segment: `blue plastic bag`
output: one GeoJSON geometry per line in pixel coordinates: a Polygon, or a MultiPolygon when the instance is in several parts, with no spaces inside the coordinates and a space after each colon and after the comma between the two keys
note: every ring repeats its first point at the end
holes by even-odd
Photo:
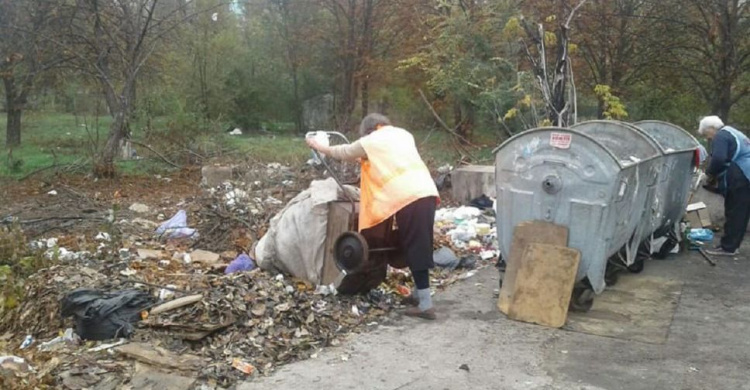
{"type": "Polygon", "coordinates": [[[236,272],[249,271],[255,268],[255,264],[252,258],[245,254],[241,254],[234,260],[229,264],[225,270],[225,274],[230,274],[236,272]]]}
{"type": "Polygon", "coordinates": [[[711,242],[714,238],[714,232],[709,229],[691,229],[688,235],[688,239],[692,241],[711,242]]]}

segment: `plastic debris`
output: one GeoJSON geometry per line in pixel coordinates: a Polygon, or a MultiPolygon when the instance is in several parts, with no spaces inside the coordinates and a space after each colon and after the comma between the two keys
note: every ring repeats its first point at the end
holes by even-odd
{"type": "Polygon", "coordinates": [[[470,201],[469,205],[478,209],[483,210],[488,209],[493,207],[494,201],[494,200],[483,194],[483,195],[470,201]]]}
{"type": "Polygon", "coordinates": [[[32,344],[34,340],[32,336],[31,335],[27,335],[22,343],[20,347],[22,350],[27,348],[32,344]]]}
{"type": "Polygon", "coordinates": [[[688,234],[688,238],[690,241],[709,242],[713,241],[714,237],[713,231],[709,229],[702,229],[691,229],[688,234]]]}
{"type": "Polygon", "coordinates": [[[401,285],[400,284],[397,288],[397,292],[402,296],[410,296],[411,294],[411,290],[409,287],[401,285]]]}
{"type": "Polygon", "coordinates": [[[16,356],[0,356],[0,370],[8,370],[15,373],[27,373],[35,371],[33,367],[26,362],[23,358],[16,356]]]}
{"type": "Polygon", "coordinates": [[[448,164],[447,164],[438,168],[437,172],[441,174],[445,174],[451,172],[454,168],[454,167],[448,164]]]}
{"type": "Polygon", "coordinates": [[[433,258],[435,265],[452,270],[458,267],[460,260],[456,255],[451,249],[446,247],[442,247],[433,253],[433,258]]]}
{"type": "Polygon", "coordinates": [[[125,261],[126,261],[130,260],[131,256],[130,250],[127,248],[120,248],[118,252],[118,253],[120,260],[125,261]]]}
{"type": "Polygon", "coordinates": [[[243,253],[238,256],[227,266],[225,270],[225,274],[232,274],[230,273],[249,271],[255,268],[255,264],[252,258],[246,254],[243,253]]]}
{"type": "Polygon", "coordinates": [[[134,331],[132,324],[140,320],[140,312],[153,303],[153,298],[148,294],[138,290],[129,290],[114,292],[107,292],[90,289],[79,289],[66,294],[61,303],[61,313],[63,317],[73,317],[76,324],[76,332],[83,340],[106,340],[118,337],[129,337],[134,331]]]}
{"type": "Polygon", "coordinates": [[[232,363],[232,367],[248,375],[252,375],[255,371],[255,367],[251,364],[238,358],[234,358],[232,363]]]}
{"type": "Polygon", "coordinates": [[[315,291],[314,292],[315,295],[324,295],[322,296],[334,295],[334,297],[337,293],[337,290],[333,284],[329,284],[331,285],[319,285],[317,286],[315,291]]]}
{"type": "Polygon", "coordinates": [[[127,277],[132,276],[137,274],[137,271],[133,269],[129,268],[124,269],[126,270],[120,271],[120,275],[125,276],[127,277]]]}
{"type": "Polygon", "coordinates": [[[51,196],[55,196],[59,194],[58,193],[56,190],[52,190],[47,193],[47,194],[51,196]]]}
{"type": "Polygon", "coordinates": [[[174,216],[165,222],[156,229],[156,233],[160,236],[165,236],[169,238],[174,238],[193,237],[197,235],[196,230],[188,227],[187,224],[187,214],[185,210],[179,210],[174,216]]]}
{"type": "MultiPolygon", "coordinates": [[[[475,255],[469,255],[461,258],[458,267],[465,269],[473,269],[476,267],[477,263],[477,259],[475,255]]],[[[483,258],[482,258],[482,260],[488,260],[483,258]]]]}
{"type": "Polygon", "coordinates": [[[104,241],[108,242],[111,241],[111,235],[108,233],[104,232],[100,232],[95,236],[95,240],[100,241],[104,241]]]}
{"type": "Polygon", "coordinates": [[[483,260],[489,260],[494,258],[498,256],[498,251],[494,250],[484,250],[480,252],[480,258],[483,260]]]}
{"type": "Polygon", "coordinates": [[[62,335],[55,338],[49,341],[43,343],[38,346],[38,349],[42,351],[48,351],[59,345],[66,344],[76,344],[81,340],[74,332],[72,328],[68,328],[62,335]]]}
{"type": "Polygon", "coordinates": [[[107,344],[103,344],[97,347],[91,348],[87,351],[90,352],[98,352],[110,349],[127,343],[129,341],[126,339],[122,339],[116,342],[107,344]]]}
{"type": "Polygon", "coordinates": [[[173,285],[167,285],[166,288],[162,288],[159,292],[158,298],[161,301],[169,300],[175,296],[174,291],[177,287],[173,285]]]}
{"type": "MultiPolygon", "coordinates": [[[[329,134],[323,131],[316,131],[314,132],[309,132],[306,134],[306,138],[312,138],[319,144],[325,146],[330,146],[330,138],[329,134]]],[[[312,165],[317,165],[323,163],[318,156],[325,158],[324,154],[311,151],[312,159],[312,165]]]]}

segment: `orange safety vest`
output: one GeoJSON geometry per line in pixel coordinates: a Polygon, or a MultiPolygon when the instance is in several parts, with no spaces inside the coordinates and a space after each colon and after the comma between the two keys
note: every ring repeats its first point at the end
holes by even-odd
{"type": "Polygon", "coordinates": [[[419,154],[413,137],[408,131],[391,126],[385,126],[360,139],[362,145],[368,157],[361,162],[361,186],[360,197],[359,230],[370,228],[384,221],[409,204],[421,198],[433,196],[438,197],[438,191],[429,171],[419,154]]]}

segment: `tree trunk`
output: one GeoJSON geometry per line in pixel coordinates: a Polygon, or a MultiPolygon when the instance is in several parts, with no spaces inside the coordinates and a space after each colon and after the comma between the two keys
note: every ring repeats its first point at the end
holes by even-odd
{"type": "Polygon", "coordinates": [[[361,92],[361,100],[362,118],[369,114],[369,83],[366,78],[362,81],[361,92]]]}
{"type": "Polygon", "coordinates": [[[120,142],[125,136],[128,126],[126,113],[128,109],[122,109],[117,113],[111,126],[107,142],[99,157],[98,161],[94,166],[94,173],[96,177],[110,178],[114,177],[116,171],[114,165],[114,161],[120,148],[120,142]]]}
{"type": "Polygon", "coordinates": [[[22,105],[18,101],[15,81],[13,77],[3,78],[6,95],[7,117],[6,140],[6,147],[10,148],[19,146],[21,142],[21,127],[22,105]]]}
{"type": "Polygon", "coordinates": [[[22,110],[18,109],[8,109],[7,116],[6,143],[6,147],[11,148],[15,147],[20,146],[21,142],[21,126],[22,110]]]}
{"type": "Polygon", "coordinates": [[[730,113],[732,106],[731,86],[722,86],[724,87],[719,87],[715,94],[716,98],[712,104],[712,108],[713,114],[719,116],[725,123],[729,123],[729,119],[730,113]]]}
{"type": "Polygon", "coordinates": [[[293,94],[294,103],[295,125],[297,133],[302,133],[304,125],[303,122],[303,114],[302,103],[300,98],[299,89],[299,79],[297,66],[293,64],[292,68],[293,94]]]}

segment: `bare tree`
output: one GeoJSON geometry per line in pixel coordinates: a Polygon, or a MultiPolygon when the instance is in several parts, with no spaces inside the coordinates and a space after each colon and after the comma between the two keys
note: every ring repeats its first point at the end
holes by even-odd
{"type": "Polygon", "coordinates": [[[53,43],[48,37],[56,28],[60,28],[64,17],[61,11],[61,2],[53,0],[30,0],[26,1],[0,0],[0,77],[3,83],[7,113],[6,146],[10,148],[21,145],[21,121],[23,112],[38,80],[48,71],[63,63],[68,59],[60,46],[53,43]]]}
{"type": "Polygon", "coordinates": [[[361,93],[361,101],[362,115],[366,115],[369,108],[369,92],[371,85],[371,66],[376,56],[382,55],[385,51],[379,48],[381,43],[392,42],[391,37],[404,31],[400,26],[389,24],[397,12],[402,8],[399,0],[318,0],[323,9],[327,11],[333,22],[333,28],[325,33],[326,44],[334,49],[336,65],[336,127],[341,131],[349,131],[351,126],[351,117],[356,107],[356,102],[361,93]]]}
{"type": "Polygon", "coordinates": [[[192,2],[148,0],[75,0],[75,17],[70,26],[69,37],[76,55],[78,68],[96,81],[103,91],[110,114],[113,118],[106,143],[100,152],[94,165],[94,175],[102,177],[112,177],[115,173],[114,160],[122,140],[128,136],[130,123],[134,112],[138,79],[147,63],[167,35],[173,32],[181,24],[197,13],[209,12],[209,10],[195,10],[192,2]]]}
{"type": "Polygon", "coordinates": [[[272,11],[273,18],[272,22],[279,36],[284,44],[284,56],[293,85],[293,100],[296,132],[300,132],[304,129],[301,90],[300,69],[304,60],[304,47],[310,44],[310,39],[305,35],[309,33],[309,26],[312,22],[313,13],[310,4],[306,2],[295,2],[291,0],[266,0],[272,11]]]}
{"type": "MultiPolygon", "coordinates": [[[[664,40],[663,23],[654,17],[654,0],[589,0],[588,4],[580,10],[579,17],[575,18],[574,24],[577,32],[575,41],[580,49],[580,57],[591,75],[583,80],[587,89],[593,91],[597,85],[608,85],[618,96],[627,87],[640,80],[660,61],[662,52],[658,44],[654,44],[655,39],[664,40]]],[[[600,119],[604,114],[604,107],[600,100],[599,115],[600,119]]]]}
{"type": "Polygon", "coordinates": [[[745,0],[669,0],[658,3],[661,8],[659,20],[674,28],[676,41],[664,46],[666,65],[688,78],[696,87],[715,114],[728,121],[731,110],[736,104],[750,94],[750,84],[746,76],[750,70],[750,4],[745,0]]]}
{"type": "Polygon", "coordinates": [[[547,109],[548,121],[557,126],[564,127],[569,126],[571,114],[575,123],[576,112],[575,91],[573,86],[569,92],[569,86],[572,82],[572,67],[569,50],[571,23],[579,10],[588,0],[578,0],[571,6],[564,0],[559,2],[559,13],[562,17],[556,30],[553,35],[546,31],[543,23],[539,22],[535,26],[530,23],[526,19],[522,20],[522,25],[530,42],[523,42],[526,54],[530,62],[547,109]],[[551,59],[550,46],[554,46],[554,63],[551,59]]]}

